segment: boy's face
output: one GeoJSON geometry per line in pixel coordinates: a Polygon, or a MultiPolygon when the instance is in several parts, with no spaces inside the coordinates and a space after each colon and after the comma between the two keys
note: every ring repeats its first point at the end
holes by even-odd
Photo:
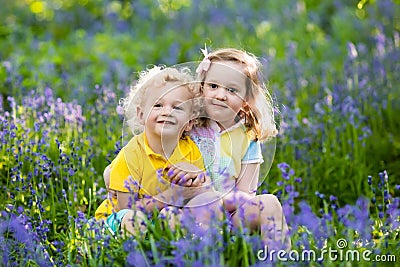
{"type": "Polygon", "coordinates": [[[206,109],[207,115],[225,128],[233,126],[235,122],[235,118],[243,104],[246,92],[246,77],[243,73],[243,68],[239,63],[228,61],[220,61],[216,62],[213,62],[207,72],[202,93],[206,100],[206,109]]]}
{"type": "Polygon", "coordinates": [[[192,99],[193,97],[187,87],[183,86],[178,82],[167,82],[164,86],[151,88],[146,92],[143,107],[142,109],[138,109],[138,113],[141,123],[145,125],[146,136],[173,137],[180,138],[185,130],[190,130],[191,126],[190,120],[192,119],[192,99]]]}

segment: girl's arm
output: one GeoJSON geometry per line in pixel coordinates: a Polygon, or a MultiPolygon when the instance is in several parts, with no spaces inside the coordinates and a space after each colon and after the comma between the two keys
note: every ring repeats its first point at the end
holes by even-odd
{"type": "Polygon", "coordinates": [[[237,179],[236,180],[236,188],[239,190],[251,195],[253,198],[256,194],[258,184],[260,165],[259,163],[251,163],[249,164],[242,164],[241,166],[241,170],[237,179]]]}

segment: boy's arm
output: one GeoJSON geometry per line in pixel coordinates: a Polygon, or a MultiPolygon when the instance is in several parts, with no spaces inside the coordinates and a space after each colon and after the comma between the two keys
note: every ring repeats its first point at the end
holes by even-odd
{"type": "Polygon", "coordinates": [[[111,164],[110,163],[105,169],[103,173],[103,177],[105,184],[107,190],[109,194],[109,197],[114,198],[118,197],[117,196],[116,191],[109,188],[110,184],[110,178],[111,168],[111,164]]]}
{"type": "Polygon", "coordinates": [[[105,184],[107,191],[109,190],[110,180],[110,175],[111,169],[109,164],[105,169],[103,173],[103,176],[105,184]]]}

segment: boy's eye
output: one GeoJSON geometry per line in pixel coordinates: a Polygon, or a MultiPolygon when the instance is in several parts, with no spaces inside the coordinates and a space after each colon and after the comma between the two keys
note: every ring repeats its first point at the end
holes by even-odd
{"type": "Polygon", "coordinates": [[[180,104],[179,106],[174,106],[173,108],[177,110],[183,110],[183,108],[180,104]]]}
{"type": "Polygon", "coordinates": [[[155,103],[153,107],[161,107],[163,106],[159,103],[156,103],[156,105],[155,103]]]}
{"type": "Polygon", "coordinates": [[[209,86],[213,89],[217,89],[219,86],[218,85],[214,83],[210,83],[209,86]]]}

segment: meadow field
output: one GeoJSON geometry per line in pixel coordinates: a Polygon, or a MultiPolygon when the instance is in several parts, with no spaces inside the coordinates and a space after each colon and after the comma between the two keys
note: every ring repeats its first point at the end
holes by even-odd
{"type": "Polygon", "coordinates": [[[400,266],[400,2],[396,0],[339,0],[329,1],[307,0],[226,0],[133,0],[0,0],[0,186],[0,266],[296,266],[400,266]],[[118,101],[126,95],[139,72],[152,65],[168,65],[203,60],[200,50],[205,44],[211,49],[226,47],[242,48],[257,55],[263,64],[266,82],[275,102],[279,132],[272,168],[262,166],[263,181],[258,193],[273,193],[281,200],[290,230],[292,250],[284,255],[273,254],[261,244],[260,236],[243,229],[230,230],[230,220],[221,220],[204,236],[194,232],[185,222],[174,231],[166,227],[164,219],[155,217],[147,232],[139,237],[112,236],[93,220],[94,212],[106,195],[102,173],[123,145],[122,139],[123,119],[117,112],[118,101]]]}

